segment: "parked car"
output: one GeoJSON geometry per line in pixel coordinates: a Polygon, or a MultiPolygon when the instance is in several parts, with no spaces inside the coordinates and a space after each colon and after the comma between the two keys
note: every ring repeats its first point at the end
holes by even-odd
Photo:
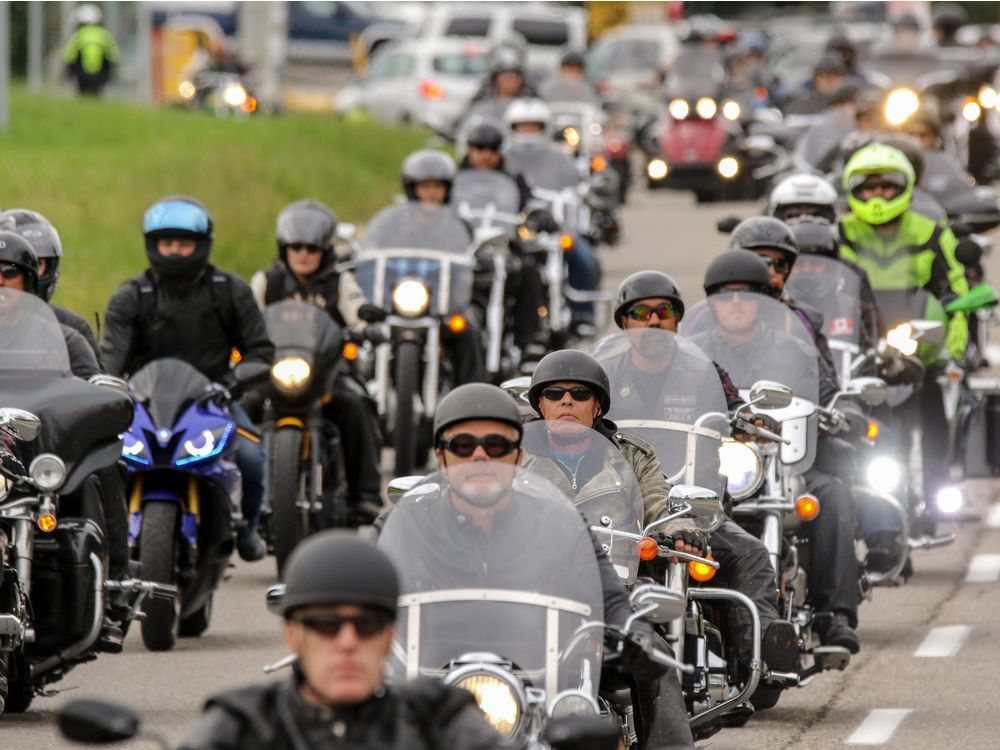
{"type": "Polygon", "coordinates": [[[489,68],[489,47],[480,39],[421,39],[411,41],[386,43],[376,50],[366,71],[338,93],[336,104],[337,112],[367,111],[382,121],[425,125],[441,132],[449,132],[467,107],[489,68]]]}

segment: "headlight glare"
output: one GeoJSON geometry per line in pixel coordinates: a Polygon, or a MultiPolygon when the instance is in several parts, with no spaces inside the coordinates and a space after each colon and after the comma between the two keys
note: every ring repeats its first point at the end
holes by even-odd
{"type": "Polygon", "coordinates": [[[762,484],[764,477],[763,465],[758,450],[754,445],[728,439],[723,441],[719,449],[720,473],[728,478],[727,489],[734,500],[740,501],[752,496],[762,484]]]}
{"type": "Polygon", "coordinates": [[[285,357],[280,359],[273,365],[271,370],[272,380],[279,389],[288,394],[294,394],[299,392],[307,386],[312,374],[310,363],[301,357],[285,357]]]}
{"type": "Polygon", "coordinates": [[[717,104],[711,97],[703,97],[697,101],[695,108],[698,116],[704,119],[710,119],[715,116],[717,109],[717,104]]]}
{"type": "Polygon", "coordinates": [[[892,90],[887,97],[884,110],[885,118],[890,125],[899,126],[915,113],[919,107],[919,96],[913,91],[906,88],[892,90]]]}
{"type": "Polygon", "coordinates": [[[429,304],[430,296],[427,287],[421,282],[415,279],[408,279],[399,283],[392,292],[392,302],[401,315],[418,316],[425,312],[429,304]]]}
{"type": "Polygon", "coordinates": [[[509,682],[494,674],[477,671],[458,680],[455,684],[473,694],[479,707],[492,727],[506,740],[513,735],[519,723],[522,710],[517,693],[509,682]]]}
{"type": "Polygon", "coordinates": [[[647,165],[647,173],[650,179],[657,180],[663,180],[667,175],[669,170],[666,162],[661,159],[654,159],[647,165]]]}
{"type": "Polygon", "coordinates": [[[686,118],[690,112],[690,107],[686,100],[680,99],[673,99],[668,106],[668,111],[671,117],[678,120],[681,120],[686,118]]]}
{"type": "Polygon", "coordinates": [[[939,511],[946,514],[953,514],[959,512],[964,505],[964,495],[959,487],[951,486],[945,486],[937,493],[936,502],[939,511]]]}
{"type": "Polygon", "coordinates": [[[722,108],[723,116],[730,121],[735,121],[739,119],[742,113],[739,103],[733,100],[729,100],[723,103],[722,108]]]}
{"type": "Polygon", "coordinates": [[[44,453],[37,456],[31,463],[29,467],[29,475],[36,486],[43,491],[52,491],[59,488],[66,478],[66,468],[64,462],[58,456],[48,453],[44,453]]]}
{"type": "Polygon", "coordinates": [[[739,162],[735,157],[727,156],[720,159],[717,165],[717,172],[725,179],[733,179],[739,174],[740,168],[739,162]]]}
{"type": "Polygon", "coordinates": [[[884,494],[890,494],[896,491],[900,484],[902,477],[902,470],[898,461],[885,456],[880,456],[873,459],[868,465],[866,472],[866,482],[875,490],[884,494]]]}
{"type": "Polygon", "coordinates": [[[241,107],[247,100],[247,94],[245,88],[239,84],[229,84],[224,88],[222,96],[224,102],[229,106],[235,108],[241,107]]]}

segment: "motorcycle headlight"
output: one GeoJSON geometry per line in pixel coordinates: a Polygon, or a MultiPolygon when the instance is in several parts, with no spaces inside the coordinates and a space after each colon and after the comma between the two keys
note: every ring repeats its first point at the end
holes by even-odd
{"type": "Polygon", "coordinates": [[[680,99],[673,99],[668,106],[668,112],[674,119],[681,120],[686,118],[690,111],[690,107],[687,101],[680,99]]]}
{"type": "Polygon", "coordinates": [[[885,456],[880,456],[873,459],[866,468],[866,481],[868,485],[877,491],[886,494],[892,494],[898,487],[902,478],[902,469],[898,461],[885,456]]]}
{"type": "Polygon", "coordinates": [[[399,283],[393,290],[392,295],[393,304],[400,314],[407,316],[418,316],[425,312],[429,304],[430,296],[427,287],[421,282],[415,279],[408,279],[399,283]]]}
{"type": "Polygon", "coordinates": [[[64,462],[58,456],[48,453],[44,453],[37,456],[31,463],[29,467],[29,475],[36,487],[44,491],[52,491],[58,489],[66,479],[66,468],[64,462]]]}
{"type": "Polygon", "coordinates": [[[495,672],[478,669],[456,678],[454,682],[446,681],[472,693],[479,707],[492,727],[506,740],[514,735],[520,723],[524,705],[520,692],[506,675],[499,670],[495,672]]]}
{"type": "Polygon", "coordinates": [[[312,372],[310,363],[301,357],[292,356],[279,359],[272,367],[271,372],[272,380],[277,388],[288,395],[296,395],[305,389],[311,380],[312,372]]]}
{"type": "Polygon", "coordinates": [[[599,715],[599,709],[591,696],[581,691],[567,690],[556,695],[549,707],[549,717],[554,718],[560,718],[572,716],[595,716],[599,715]]]}
{"type": "Polygon", "coordinates": [[[903,323],[889,331],[886,335],[886,344],[907,356],[912,356],[918,350],[918,343],[912,336],[913,330],[909,323],[903,323]]]}
{"type": "Polygon", "coordinates": [[[887,97],[884,110],[885,118],[890,125],[899,126],[915,113],[919,107],[919,96],[913,91],[906,88],[894,89],[887,97]]]}
{"type": "Polygon", "coordinates": [[[211,429],[204,429],[198,434],[183,441],[174,460],[175,466],[182,466],[194,462],[206,460],[220,454],[226,447],[231,436],[235,430],[235,423],[228,423],[222,426],[211,429]]]}
{"type": "Polygon", "coordinates": [[[0,502],[9,494],[10,490],[13,485],[13,481],[4,474],[0,473],[0,502]]]}
{"type": "Polygon", "coordinates": [[[244,87],[239,84],[229,84],[224,89],[222,95],[223,100],[229,107],[238,108],[242,107],[247,100],[247,93],[244,87]]]}
{"type": "Polygon", "coordinates": [[[763,466],[758,449],[753,444],[740,442],[730,439],[726,439],[719,448],[720,473],[727,477],[727,489],[734,500],[739,501],[752,496],[759,488],[763,482],[764,476],[763,466]]]}
{"type": "Polygon", "coordinates": [[[965,503],[964,495],[960,488],[953,486],[947,486],[940,489],[935,498],[937,507],[940,512],[946,514],[955,514],[962,510],[965,503]]]}
{"type": "Polygon", "coordinates": [[[190,100],[194,98],[196,94],[196,88],[193,82],[189,80],[183,80],[178,86],[178,92],[181,97],[186,100],[190,100]]]}
{"type": "Polygon", "coordinates": [[[733,100],[728,100],[723,103],[722,108],[723,115],[727,120],[734,121],[739,120],[742,112],[739,103],[733,100]]]}
{"type": "Polygon", "coordinates": [[[151,464],[151,458],[148,450],[144,442],[135,437],[132,433],[128,433],[123,434],[122,453],[122,457],[127,460],[138,464],[147,465],[151,464]]]}
{"type": "Polygon", "coordinates": [[[707,97],[703,97],[696,102],[695,108],[698,116],[704,119],[710,119],[715,116],[717,109],[717,105],[714,99],[707,97]]]}

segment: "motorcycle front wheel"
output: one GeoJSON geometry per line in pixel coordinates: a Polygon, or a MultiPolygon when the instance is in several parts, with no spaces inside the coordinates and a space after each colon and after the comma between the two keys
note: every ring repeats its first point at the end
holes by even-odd
{"type": "Polygon", "coordinates": [[[277,565],[278,578],[282,578],[285,563],[294,548],[304,539],[308,532],[306,515],[299,506],[300,494],[300,474],[303,434],[298,427],[284,427],[275,432],[270,442],[269,472],[266,484],[271,511],[270,526],[277,565]]]}
{"type": "MultiPolygon", "coordinates": [[[[143,577],[152,582],[175,585],[177,577],[177,532],[179,506],[173,502],[149,502],[144,506],[140,542],[140,560],[143,577]]],[[[181,593],[169,600],[147,597],[143,604],[143,610],[146,616],[141,625],[141,633],[144,644],[149,651],[164,651],[173,649],[177,639],[181,593]]]]}
{"type": "Polygon", "coordinates": [[[413,471],[416,459],[417,427],[415,400],[419,387],[421,348],[416,342],[404,341],[399,344],[395,354],[396,415],[394,440],[395,456],[394,472],[397,477],[410,475],[413,471]]]}

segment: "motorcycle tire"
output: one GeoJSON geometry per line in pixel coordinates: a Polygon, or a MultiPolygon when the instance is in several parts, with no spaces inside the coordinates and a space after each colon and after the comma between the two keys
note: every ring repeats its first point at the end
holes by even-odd
{"type": "Polygon", "coordinates": [[[5,696],[0,696],[0,713],[17,714],[26,712],[30,708],[35,694],[27,675],[27,665],[22,657],[12,653],[8,653],[0,663],[0,676],[5,676],[7,680],[7,691],[5,696]],[[19,666],[16,670],[12,666],[15,659],[19,661],[19,666]]]}
{"type": "Polygon", "coordinates": [[[208,628],[211,620],[213,599],[214,594],[210,594],[204,605],[187,617],[180,620],[178,627],[178,636],[184,638],[197,637],[203,634],[208,628]]]}
{"type": "Polygon", "coordinates": [[[300,474],[303,434],[297,427],[286,427],[276,430],[270,442],[269,470],[266,485],[270,500],[271,515],[269,524],[276,559],[278,578],[282,578],[285,563],[294,548],[304,539],[308,532],[307,523],[298,504],[300,497],[300,474]]]}
{"type": "MultiPolygon", "coordinates": [[[[177,530],[179,506],[173,502],[149,502],[144,506],[143,513],[139,557],[144,578],[150,581],[175,586],[177,578],[177,530]]],[[[146,617],[141,623],[141,635],[144,644],[149,651],[165,651],[173,649],[177,639],[181,594],[170,600],[155,599],[148,596],[142,605],[146,617]]]]}
{"type": "Polygon", "coordinates": [[[419,386],[421,350],[417,343],[403,340],[398,346],[395,355],[396,415],[394,441],[395,455],[394,472],[397,477],[412,475],[415,466],[418,422],[416,418],[415,401],[419,386]]]}

